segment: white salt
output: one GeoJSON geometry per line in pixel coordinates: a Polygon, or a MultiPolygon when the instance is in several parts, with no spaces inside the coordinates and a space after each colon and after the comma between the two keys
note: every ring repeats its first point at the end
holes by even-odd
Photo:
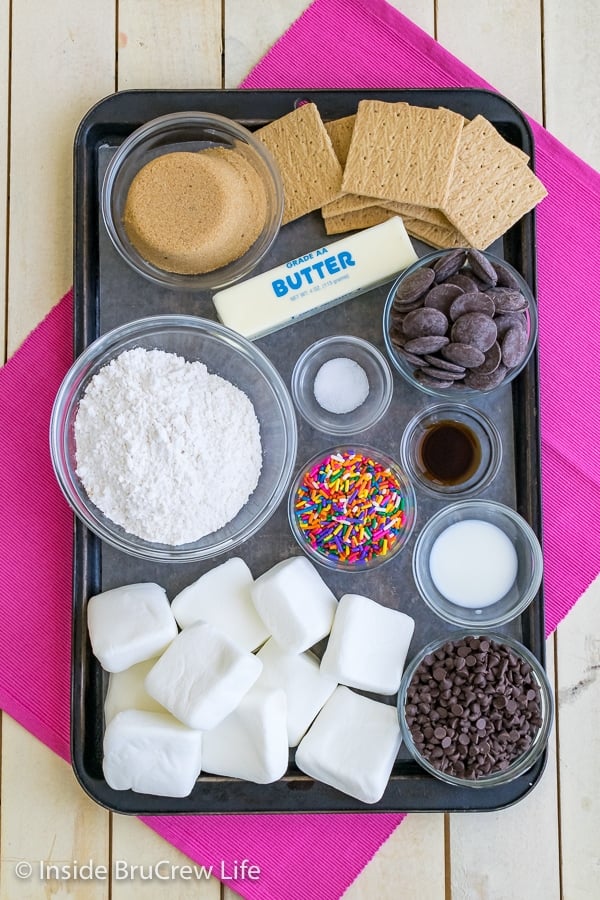
{"type": "Polygon", "coordinates": [[[339,414],[344,414],[352,411],[363,404],[369,393],[369,381],[363,368],[354,360],[342,357],[329,360],[322,365],[318,371],[314,383],[314,395],[319,405],[328,412],[339,414]]]}

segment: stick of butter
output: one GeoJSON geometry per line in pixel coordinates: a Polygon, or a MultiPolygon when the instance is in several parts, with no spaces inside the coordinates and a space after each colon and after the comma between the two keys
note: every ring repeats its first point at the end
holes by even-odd
{"type": "Polygon", "coordinates": [[[418,259],[401,218],[396,216],[384,222],[310,252],[273,269],[216,293],[213,298],[218,316],[222,323],[248,338],[254,339],[275,331],[293,322],[314,314],[386,282],[418,259]]]}

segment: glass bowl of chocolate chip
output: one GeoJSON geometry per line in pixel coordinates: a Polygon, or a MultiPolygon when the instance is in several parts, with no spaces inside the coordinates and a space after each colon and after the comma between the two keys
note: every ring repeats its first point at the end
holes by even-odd
{"type": "Polygon", "coordinates": [[[412,756],[429,774],[451,785],[476,788],[495,787],[510,782],[530,769],[540,757],[547,744],[553,721],[553,705],[551,688],[542,664],[530,650],[513,638],[495,633],[479,634],[472,631],[461,631],[428,644],[412,661],[405,671],[398,696],[398,715],[404,742],[412,756]]]}
{"type": "Polygon", "coordinates": [[[488,252],[467,248],[440,251],[427,255],[405,271],[393,284],[384,309],[383,326],[385,344],[391,362],[401,375],[414,386],[430,395],[464,397],[486,393],[511,382],[526,366],[537,342],[538,324],[536,301],[528,284],[516,269],[504,260],[488,252]]]}

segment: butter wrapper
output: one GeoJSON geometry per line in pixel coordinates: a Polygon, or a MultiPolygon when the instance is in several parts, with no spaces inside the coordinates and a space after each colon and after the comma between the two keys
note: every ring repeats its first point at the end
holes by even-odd
{"type": "Polygon", "coordinates": [[[273,269],[216,293],[213,298],[218,317],[223,324],[250,339],[256,339],[353,297],[389,281],[417,260],[417,255],[400,217],[394,217],[382,223],[314,250],[273,269]]]}

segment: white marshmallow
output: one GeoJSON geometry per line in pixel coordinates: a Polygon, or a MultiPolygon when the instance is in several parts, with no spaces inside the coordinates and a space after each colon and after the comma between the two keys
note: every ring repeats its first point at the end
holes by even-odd
{"type": "Polygon", "coordinates": [[[252,602],[250,590],[254,582],[250,569],[241,558],[233,558],[207,572],[176,596],[171,605],[173,613],[180,627],[185,628],[201,620],[208,622],[221,630],[243,649],[253,651],[269,637],[269,631],[260,618],[252,602]]]}
{"type": "Polygon", "coordinates": [[[304,773],[366,803],[375,803],[383,797],[401,742],[401,736],[395,707],[369,699],[342,686],[338,686],[317,717],[296,751],[296,765],[304,773]]]}
{"type": "Polygon", "coordinates": [[[322,671],[346,686],[387,695],[396,693],[399,687],[409,646],[414,631],[415,621],[406,614],[386,607],[366,597],[354,594],[345,594],[340,600],[329,640],[321,662],[322,671]]]}
{"type": "Polygon", "coordinates": [[[108,785],[115,790],[131,789],[137,792],[172,797],[186,797],[192,791],[201,769],[202,733],[187,728],[166,713],[162,713],[134,710],[127,710],[118,713],[107,726],[104,737],[103,772],[108,785]]]}
{"type": "Polygon", "coordinates": [[[285,693],[287,702],[287,729],[289,746],[293,747],[298,744],[319,711],[334,691],[337,684],[336,680],[321,672],[318,658],[310,651],[298,654],[286,653],[272,638],[266,642],[257,655],[264,667],[256,686],[273,688],[281,687],[285,693]]]}
{"type": "Polygon", "coordinates": [[[87,609],[88,628],[93,651],[105,671],[120,672],[139,662],[158,656],[177,635],[177,626],[164,589],[154,583],[139,583],[116,588],[91,597],[87,609]]]}
{"type": "Polygon", "coordinates": [[[214,729],[203,733],[203,770],[210,773],[238,778],[261,784],[271,783],[283,777],[288,767],[288,753],[285,693],[280,689],[265,689],[255,685],[244,697],[238,706],[214,729]]]}
{"type": "Polygon", "coordinates": [[[216,727],[238,704],[260,675],[262,664],[252,653],[242,650],[214,626],[201,622],[190,626],[180,633],[146,676],[145,686],[148,693],[188,727],[206,730],[216,727]]]}
{"type": "Polygon", "coordinates": [[[144,682],[146,675],[156,662],[156,658],[144,661],[118,673],[110,673],[107,692],[104,705],[104,716],[107,725],[119,712],[129,709],[165,713],[166,711],[160,704],[149,695],[145,689],[144,682]]]}
{"type": "Polygon", "coordinates": [[[276,641],[288,652],[299,653],[307,649],[329,634],[337,605],[335,597],[310,561],[304,557],[293,557],[277,564],[256,580],[251,591],[255,607],[276,641]]]}

